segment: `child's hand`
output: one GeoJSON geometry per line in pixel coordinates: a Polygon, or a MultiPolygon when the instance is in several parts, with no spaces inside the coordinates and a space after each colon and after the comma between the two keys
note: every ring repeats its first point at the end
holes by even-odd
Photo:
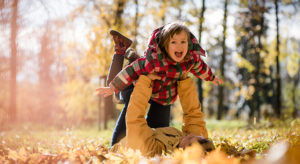
{"type": "Polygon", "coordinates": [[[212,82],[216,85],[216,86],[221,85],[225,82],[221,79],[216,77],[215,78],[212,82]]]}
{"type": "Polygon", "coordinates": [[[97,93],[97,95],[104,95],[104,97],[107,97],[113,94],[114,93],[114,89],[110,86],[111,87],[101,87],[96,89],[97,93]]]}

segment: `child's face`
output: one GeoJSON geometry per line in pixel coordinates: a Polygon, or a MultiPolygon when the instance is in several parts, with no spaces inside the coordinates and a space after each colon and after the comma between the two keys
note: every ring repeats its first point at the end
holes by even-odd
{"type": "Polygon", "coordinates": [[[187,35],[185,31],[181,31],[180,33],[172,35],[174,36],[172,38],[171,36],[168,46],[168,53],[171,59],[172,59],[177,62],[181,62],[183,60],[187,53],[188,49],[188,40],[187,35]]]}

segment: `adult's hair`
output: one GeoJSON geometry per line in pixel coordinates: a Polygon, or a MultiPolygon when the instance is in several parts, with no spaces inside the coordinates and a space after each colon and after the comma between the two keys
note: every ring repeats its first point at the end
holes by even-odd
{"type": "Polygon", "coordinates": [[[199,139],[197,140],[198,142],[203,148],[205,152],[209,152],[215,149],[213,142],[211,140],[204,138],[206,139],[199,139]]]}

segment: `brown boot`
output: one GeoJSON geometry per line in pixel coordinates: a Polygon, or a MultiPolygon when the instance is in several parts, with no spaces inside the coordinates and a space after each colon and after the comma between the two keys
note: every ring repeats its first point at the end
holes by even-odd
{"type": "Polygon", "coordinates": [[[120,55],[124,55],[126,50],[127,50],[127,49],[132,43],[132,41],[128,38],[124,36],[120,33],[118,31],[112,30],[111,29],[110,33],[113,37],[113,39],[115,43],[115,53],[120,55]]]}
{"type": "Polygon", "coordinates": [[[137,59],[141,57],[133,50],[135,49],[129,48],[128,48],[125,53],[125,59],[129,60],[127,61],[129,62],[125,65],[128,65],[137,59]]]}

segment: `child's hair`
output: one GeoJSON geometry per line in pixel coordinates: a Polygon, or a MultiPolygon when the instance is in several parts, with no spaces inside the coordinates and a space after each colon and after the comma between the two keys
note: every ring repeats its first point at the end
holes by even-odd
{"type": "MultiPolygon", "coordinates": [[[[158,43],[159,47],[162,51],[163,56],[166,57],[168,56],[168,46],[170,39],[176,34],[178,34],[183,31],[187,34],[187,39],[189,44],[190,42],[190,31],[183,23],[179,22],[173,22],[175,23],[171,23],[164,26],[159,37],[159,39],[158,43]],[[167,56],[165,56],[166,54],[167,56]]],[[[189,51],[188,51],[185,57],[186,59],[189,55],[189,51]]]]}

